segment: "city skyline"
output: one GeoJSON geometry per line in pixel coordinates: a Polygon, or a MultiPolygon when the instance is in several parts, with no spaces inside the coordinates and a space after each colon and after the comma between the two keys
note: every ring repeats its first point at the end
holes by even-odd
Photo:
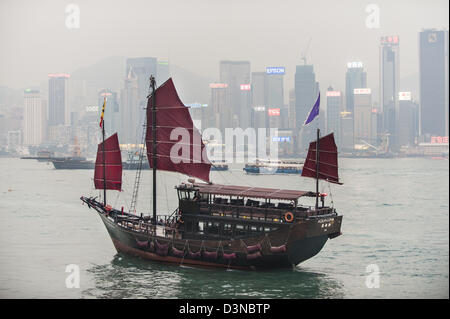
{"type": "Polygon", "coordinates": [[[0,53],[0,66],[5,72],[0,75],[0,85],[20,89],[39,83],[49,70],[70,73],[77,69],[85,67],[109,56],[125,56],[129,57],[152,56],[164,57],[173,65],[184,65],[200,75],[214,78],[218,72],[217,60],[251,60],[253,71],[263,71],[266,65],[284,65],[286,69],[286,92],[293,87],[295,66],[300,63],[303,52],[308,63],[314,63],[318,81],[325,87],[332,86],[341,90],[345,87],[341,74],[349,61],[363,61],[369,75],[368,86],[375,88],[378,81],[378,68],[377,39],[388,34],[398,34],[402,40],[400,77],[412,76],[418,73],[417,34],[422,28],[446,28],[448,17],[447,2],[441,1],[432,3],[397,1],[393,4],[383,1],[375,3],[379,10],[379,27],[366,25],[372,16],[367,4],[352,0],[344,5],[327,2],[327,10],[323,11],[321,5],[304,1],[298,2],[286,1],[274,8],[274,4],[266,3],[256,12],[250,2],[228,4],[215,2],[194,1],[191,6],[178,2],[156,3],[160,9],[156,21],[173,26],[161,36],[156,32],[144,32],[152,29],[147,22],[147,5],[141,3],[123,8],[123,4],[111,6],[92,5],[84,1],[78,1],[80,20],[79,28],[68,29],[64,22],[68,16],[63,3],[50,2],[38,5],[27,1],[12,6],[12,2],[2,2],[0,38],[9,50],[0,53]],[[192,12],[207,24],[192,21],[187,26],[183,15],[192,12]],[[31,36],[40,32],[39,41],[19,42],[17,38],[27,34],[31,36]],[[124,12],[133,15],[135,22],[125,21],[121,18],[124,12]],[[14,35],[5,31],[12,28],[17,21],[21,22],[14,35]],[[165,12],[175,12],[178,23],[165,12]],[[403,17],[401,25],[396,22],[400,11],[403,17]],[[89,54],[77,54],[81,48],[85,48],[89,54]],[[270,14],[272,9],[283,14],[277,15],[270,14]],[[48,19],[42,21],[38,17],[45,14],[48,19]],[[237,5],[239,9],[231,14],[230,10],[237,5]],[[329,59],[329,50],[333,50],[333,59],[329,59]],[[32,63],[38,55],[40,63],[32,63]],[[113,18],[122,23],[112,24],[113,18]],[[145,34],[146,41],[142,41],[141,33],[145,34]],[[105,6],[109,14],[102,14],[105,6]],[[27,77],[25,73],[23,60],[27,68],[27,77]],[[241,45],[244,38],[247,44],[241,45]],[[21,51],[20,55],[12,54],[21,51]]]}

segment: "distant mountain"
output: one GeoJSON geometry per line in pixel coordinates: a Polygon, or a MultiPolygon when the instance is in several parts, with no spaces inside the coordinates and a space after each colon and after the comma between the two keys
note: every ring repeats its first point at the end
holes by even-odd
{"type": "MultiPolygon", "coordinates": [[[[71,104],[76,108],[92,104],[96,105],[98,101],[97,95],[99,90],[103,88],[108,88],[119,93],[123,87],[125,77],[126,65],[126,57],[109,57],[99,61],[95,64],[78,69],[71,73],[69,93],[71,97],[71,104]]],[[[200,76],[184,68],[174,65],[169,66],[170,73],[173,78],[179,94],[183,102],[188,103],[196,102],[209,103],[209,84],[212,80],[208,78],[200,76]]]]}

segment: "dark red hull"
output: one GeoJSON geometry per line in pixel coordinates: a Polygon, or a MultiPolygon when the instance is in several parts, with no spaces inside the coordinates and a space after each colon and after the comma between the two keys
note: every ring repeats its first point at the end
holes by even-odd
{"type": "Polygon", "coordinates": [[[329,238],[333,238],[340,235],[342,216],[328,216],[312,218],[303,222],[289,224],[277,230],[263,235],[224,241],[206,240],[177,239],[160,236],[154,236],[121,226],[96,207],[94,207],[98,212],[107,229],[115,247],[118,252],[158,262],[180,265],[214,268],[237,269],[264,269],[292,267],[318,254],[329,238]],[[200,253],[197,258],[190,258],[187,253],[189,249],[200,253]],[[162,252],[155,247],[156,242],[162,245],[169,246],[167,250],[162,252]],[[224,253],[234,252],[235,259],[225,259],[224,253]],[[249,252],[247,248],[253,245],[260,247],[256,252],[249,252]],[[286,247],[277,251],[274,247],[286,247]],[[184,256],[176,256],[181,250],[184,256]],[[217,254],[211,254],[211,252],[217,252],[217,254]],[[212,259],[209,255],[214,255],[212,259]]]}

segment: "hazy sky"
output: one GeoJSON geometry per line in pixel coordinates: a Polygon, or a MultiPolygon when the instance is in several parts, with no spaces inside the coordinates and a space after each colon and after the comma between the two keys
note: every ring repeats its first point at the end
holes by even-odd
{"type": "Polygon", "coordinates": [[[378,53],[379,37],[383,35],[400,35],[400,60],[401,76],[418,73],[418,32],[423,28],[448,28],[448,0],[391,0],[387,1],[335,0],[296,1],[238,0],[75,0],[71,1],[57,0],[0,0],[0,85],[15,88],[37,85],[46,79],[49,72],[71,72],[81,67],[88,66],[107,56],[153,56],[161,58],[170,58],[170,62],[205,76],[218,78],[219,63],[220,59],[249,60],[253,71],[263,71],[266,66],[285,66],[288,89],[293,87],[295,65],[300,63],[301,52],[312,38],[306,58],[313,64],[322,90],[331,85],[338,89],[344,89],[345,64],[349,61],[362,61],[368,73],[368,86],[375,88],[378,84],[378,53]],[[80,12],[79,28],[70,29],[66,27],[66,6],[71,3],[78,5],[80,12]],[[368,4],[376,4],[379,9],[380,28],[366,28],[366,19],[371,13],[365,12],[368,4]]]}

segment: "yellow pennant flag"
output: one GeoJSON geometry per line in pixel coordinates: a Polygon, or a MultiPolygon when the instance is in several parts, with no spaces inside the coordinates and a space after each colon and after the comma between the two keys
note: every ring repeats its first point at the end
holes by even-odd
{"type": "Polygon", "coordinates": [[[104,101],[101,114],[100,125],[99,123],[100,127],[101,128],[102,128],[103,122],[104,113],[105,109],[106,101],[106,97],[104,97],[104,101]]]}

